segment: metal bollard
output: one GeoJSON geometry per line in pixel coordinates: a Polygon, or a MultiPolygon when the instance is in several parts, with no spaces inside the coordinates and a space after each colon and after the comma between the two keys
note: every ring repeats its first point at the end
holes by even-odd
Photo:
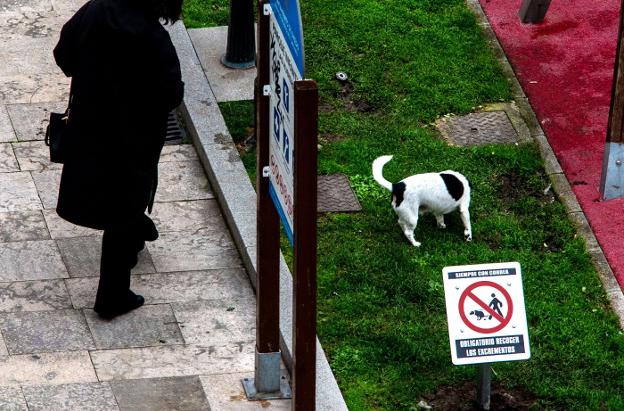
{"type": "Polygon", "coordinates": [[[222,64],[230,68],[237,69],[247,69],[255,66],[255,47],[254,24],[254,11],[253,0],[230,0],[230,8],[228,30],[226,53],[221,60],[222,64]]]}

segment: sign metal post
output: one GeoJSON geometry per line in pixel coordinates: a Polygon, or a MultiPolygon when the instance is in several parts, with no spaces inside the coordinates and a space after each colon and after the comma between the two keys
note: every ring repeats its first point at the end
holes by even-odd
{"type": "Polygon", "coordinates": [[[444,267],[443,276],[452,362],[456,365],[473,364],[480,364],[477,394],[477,402],[482,410],[490,410],[491,374],[491,363],[503,361],[525,360],[530,358],[530,349],[524,302],[520,264],[516,262],[444,267]]]}
{"type": "Polygon", "coordinates": [[[316,400],[316,270],[317,151],[318,91],[315,81],[303,79],[303,44],[299,7],[296,0],[258,0],[258,75],[255,83],[257,150],[257,190],[258,194],[257,227],[257,330],[255,379],[242,379],[248,400],[291,398],[290,388],[284,378],[280,378],[279,325],[279,221],[281,220],[294,252],[292,373],[292,408],[298,410],[315,410],[316,400]]]}

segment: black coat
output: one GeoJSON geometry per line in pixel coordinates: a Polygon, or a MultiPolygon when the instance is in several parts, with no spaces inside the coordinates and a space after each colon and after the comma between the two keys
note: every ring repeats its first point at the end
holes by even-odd
{"type": "Polygon", "coordinates": [[[63,26],[58,44],[54,50],[55,61],[66,75],[72,77],[72,95],[70,119],[70,154],[63,167],[57,207],[57,213],[67,221],[90,228],[103,229],[137,218],[152,204],[157,182],[157,165],[164,142],[168,112],[182,103],[183,89],[179,61],[169,35],[159,21],[145,6],[148,0],[90,0],[63,26]]]}

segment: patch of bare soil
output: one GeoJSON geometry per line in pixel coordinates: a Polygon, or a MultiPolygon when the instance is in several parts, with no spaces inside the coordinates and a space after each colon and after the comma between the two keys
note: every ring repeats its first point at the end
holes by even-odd
{"type": "MultiPolygon", "coordinates": [[[[459,385],[439,387],[436,392],[425,397],[424,400],[431,409],[437,411],[473,411],[480,410],[476,398],[477,387],[475,382],[465,382],[459,385]]],[[[490,411],[511,411],[528,410],[531,405],[535,403],[537,399],[531,394],[525,391],[518,389],[509,390],[504,384],[497,382],[492,382],[490,401],[490,411]]]]}

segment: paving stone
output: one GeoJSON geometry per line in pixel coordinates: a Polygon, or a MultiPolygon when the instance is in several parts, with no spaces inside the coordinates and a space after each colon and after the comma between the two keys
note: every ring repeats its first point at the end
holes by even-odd
{"type": "Polygon", "coordinates": [[[75,237],[102,236],[102,231],[79,226],[66,221],[57,215],[56,210],[47,209],[42,211],[45,222],[49,231],[49,236],[53,239],[75,237]]]}
{"type": "Polygon", "coordinates": [[[166,304],[159,305],[146,305],[116,318],[112,321],[101,320],[93,310],[85,310],[85,315],[96,345],[97,349],[106,349],[140,347],[155,346],[166,344],[185,344],[170,305],[166,304]]]}
{"type": "Polygon", "coordinates": [[[23,354],[59,351],[66,351],[87,350],[95,348],[91,335],[81,311],[71,310],[63,310],[32,312],[24,312],[4,314],[0,314],[0,327],[10,354],[23,354]]]}
{"type": "Polygon", "coordinates": [[[202,229],[194,232],[170,232],[161,234],[159,239],[148,245],[151,257],[157,272],[187,271],[220,268],[233,268],[241,265],[240,257],[228,232],[220,230],[210,230],[202,229]]]}
{"type": "Polygon", "coordinates": [[[44,241],[28,241],[5,243],[0,243],[0,274],[0,282],[31,280],[39,280],[63,278],[69,277],[55,243],[52,239],[44,241]]]}
{"type": "Polygon", "coordinates": [[[165,145],[161,153],[160,160],[161,163],[168,162],[191,161],[197,161],[198,157],[194,145],[190,144],[174,144],[172,145],[165,145]]]}
{"type": "Polygon", "coordinates": [[[96,382],[97,378],[88,351],[73,351],[71,352],[59,352],[22,355],[0,356],[0,386],[77,383],[86,382],[96,382]]]}
{"type": "Polygon", "coordinates": [[[18,172],[14,173],[0,173],[0,212],[15,211],[39,210],[43,207],[37,192],[35,185],[31,176],[28,172],[18,172]]]}
{"type": "Polygon", "coordinates": [[[11,144],[0,144],[0,172],[15,172],[20,170],[14,153],[11,144]]]}
{"type": "Polygon", "coordinates": [[[0,409],[6,411],[28,411],[28,410],[24,396],[20,387],[13,387],[7,386],[5,387],[0,387],[0,409]]]}
{"type": "Polygon", "coordinates": [[[57,204],[58,192],[61,176],[61,170],[55,169],[41,172],[31,171],[32,178],[44,209],[55,209],[57,204]]]}
{"type": "MultiPolygon", "coordinates": [[[[64,111],[66,107],[66,103],[54,102],[56,103],[20,104],[12,104],[6,106],[17,137],[19,141],[29,141],[38,140],[43,141],[45,138],[45,133],[49,120],[50,112],[60,112],[64,111]]],[[[44,147],[46,145],[41,143],[44,147]]]]}
{"type": "Polygon", "coordinates": [[[225,54],[227,41],[227,26],[220,27],[216,27],[188,30],[189,35],[194,46],[202,52],[197,54],[215,97],[218,102],[228,101],[253,100],[254,81],[256,69],[236,70],[225,67],[220,61],[221,57],[225,54]]]}
{"type": "Polygon", "coordinates": [[[51,169],[62,169],[62,164],[49,162],[49,148],[41,141],[28,141],[26,142],[20,142],[12,144],[15,155],[19,164],[19,168],[23,171],[43,171],[51,169]]]}
{"type": "Polygon", "coordinates": [[[53,37],[36,37],[23,36],[3,39],[3,46],[0,53],[3,63],[0,67],[0,76],[4,77],[13,75],[26,74],[58,73],[59,70],[52,57],[52,51],[58,39],[53,37]],[[28,49],[28,53],[23,51],[28,49]]]}
{"type": "Polygon", "coordinates": [[[325,175],[318,176],[317,185],[317,196],[318,200],[317,209],[318,212],[341,212],[360,211],[362,208],[351,186],[347,176],[340,173],[325,175]]]}
{"type": "Polygon", "coordinates": [[[155,223],[160,233],[171,231],[188,231],[207,228],[215,230],[227,230],[225,223],[218,204],[216,200],[202,200],[178,202],[159,203],[154,206],[151,216],[155,223]]]}
{"type": "Polygon", "coordinates": [[[13,129],[11,122],[6,106],[0,104],[0,142],[12,142],[18,140],[13,129]]]}
{"type": "Polygon", "coordinates": [[[6,283],[0,283],[0,312],[41,311],[67,309],[72,308],[70,296],[63,280],[49,280],[45,281],[25,281],[6,283]]]}
{"type": "Polygon", "coordinates": [[[215,345],[221,344],[231,341],[246,341],[253,340],[256,335],[256,322],[255,311],[256,299],[251,298],[199,301],[172,304],[175,315],[180,324],[180,328],[187,344],[215,345]]]}
{"type": "MultiPolygon", "coordinates": [[[[51,37],[58,38],[58,34],[63,24],[68,18],[47,12],[52,9],[52,5],[50,1],[45,1],[41,8],[21,7],[19,9],[7,10],[6,6],[0,6],[0,27],[3,27],[0,37],[4,41],[22,38],[34,38],[38,39],[42,38],[51,37]]],[[[51,55],[48,55],[49,60],[53,61],[51,55]]]]}
{"type": "MultiPolygon", "coordinates": [[[[245,378],[254,378],[254,374],[253,373],[213,374],[215,375],[200,376],[211,410],[246,411],[258,411],[266,409],[275,410],[286,410],[290,411],[292,409],[291,400],[276,400],[254,401],[248,401],[242,385],[241,380],[245,378]]],[[[283,376],[287,378],[287,373],[283,370],[283,376]]]]}
{"type": "Polygon", "coordinates": [[[32,386],[23,387],[23,391],[30,411],[64,411],[68,410],[77,411],[118,411],[119,408],[112,390],[108,383],[84,383],[80,384],[50,385],[32,386]]]}
{"type": "Polygon", "coordinates": [[[159,181],[155,201],[160,202],[195,200],[214,198],[210,190],[208,182],[203,169],[199,161],[180,161],[176,162],[164,162],[159,164],[159,181]]]}
{"type": "Polygon", "coordinates": [[[211,373],[240,372],[253,372],[254,366],[255,340],[243,343],[231,343],[215,346],[175,345],[155,347],[91,351],[91,357],[100,381],[199,375],[211,373]]]}
{"type": "MultiPolygon", "coordinates": [[[[201,382],[197,376],[189,377],[158,378],[116,381],[111,381],[110,384],[121,409],[125,411],[210,411],[208,404],[201,382]]],[[[214,411],[219,409],[213,408],[214,411]]]]}
{"type": "Polygon", "coordinates": [[[37,103],[66,101],[69,93],[69,88],[70,80],[59,71],[58,73],[48,74],[19,74],[7,76],[0,76],[0,84],[2,84],[2,92],[0,95],[0,104],[33,104],[37,103]]]}
{"type": "Polygon", "coordinates": [[[21,212],[18,211],[14,212],[6,212],[0,213],[0,242],[7,242],[51,239],[47,229],[46,224],[41,211],[27,211],[21,212]]]}
{"type": "Polygon", "coordinates": [[[20,10],[25,8],[29,9],[44,10],[52,10],[52,5],[50,0],[4,0],[0,5],[0,11],[3,12],[15,10],[20,10]]]}
{"type": "MultiPolygon", "coordinates": [[[[102,236],[88,236],[84,237],[60,238],[56,240],[57,244],[66,266],[68,272],[71,277],[79,277],[98,276],[100,268],[102,236]]],[[[145,249],[139,253],[139,259],[137,265],[132,271],[134,273],[151,273],[155,271],[148,251],[145,249]]]]}
{"type": "MultiPolygon", "coordinates": [[[[254,298],[253,290],[251,290],[247,276],[243,269],[225,269],[223,270],[214,270],[187,272],[179,272],[167,274],[157,274],[135,275],[131,276],[131,288],[137,293],[144,296],[148,304],[156,304],[202,300],[234,298],[254,298]]],[[[94,305],[98,281],[97,276],[87,278],[73,278],[65,280],[74,308],[86,308],[94,305]]]]}

